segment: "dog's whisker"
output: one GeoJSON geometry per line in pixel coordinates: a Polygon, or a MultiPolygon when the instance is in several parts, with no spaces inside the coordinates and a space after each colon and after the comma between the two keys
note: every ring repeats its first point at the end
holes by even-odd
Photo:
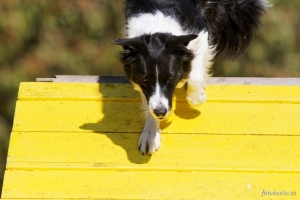
{"type": "Polygon", "coordinates": [[[145,119],[146,119],[151,116],[151,114],[149,110],[149,107],[147,105],[143,105],[133,113],[137,114],[138,113],[138,120],[139,122],[142,118],[145,119]]]}

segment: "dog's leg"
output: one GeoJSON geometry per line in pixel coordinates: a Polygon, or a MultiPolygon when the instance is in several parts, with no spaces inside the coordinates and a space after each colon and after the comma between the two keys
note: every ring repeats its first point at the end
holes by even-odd
{"type": "Polygon", "coordinates": [[[186,98],[188,102],[191,106],[198,106],[205,102],[207,97],[206,98],[205,88],[206,84],[205,83],[205,79],[206,75],[205,73],[203,64],[199,65],[199,64],[197,64],[198,66],[193,67],[194,70],[192,70],[190,78],[188,82],[186,94],[187,94],[186,98]],[[194,75],[199,75],[197,76],[194,75]]]}
{"type": "Polygon", "coordinates": [[[200,32],[198,38],[190,42],[189,46],[187,47],[194,51],[195,57],[192,62],[192,68],[191,70],[187,88],[187,96],[186,98],[189,104],[193,106],[198,106],[205,102],[206,100],[205,88],[206,84],[205,83],[205,79],[209,77],[209,70],[212,64],[212,60],[214,56],[214,52],[212,47],[209,46],[208,41],[208,33],[206,32],[200,32]]]}
{"type": "MultiPolygon", "coordinates": [[[[146,120],[144,128],[139,140],[138,145],[139,150],[143,153],[141,154],[147,154],[151,155],[151,154],[159,149],[160,145],[160,135],[161,131],[159,127],[159,121],[152,116],[150,112],[149,114],[149,110],[147,110],[145,112],[146,120]]],[[[146,108],[148,109],[148,106],[147,101],[143,93],[141,91],[141,95],[144,109],[146,108]]]]}

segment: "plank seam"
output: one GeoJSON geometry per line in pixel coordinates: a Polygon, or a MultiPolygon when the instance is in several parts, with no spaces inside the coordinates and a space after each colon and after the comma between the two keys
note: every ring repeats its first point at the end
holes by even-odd
{"type": "Polygon", "coordinates": [[[191,167],[187,166],[177,167],[154,167],[150,165],[149,167],[138,167],[138,165],[135,167],[129,166],[131,167],[121,166],[114,166],[114,164],[109,164],[108,162],[107,166],[101,167],[96,165],[88,167],[68,167],[60,166],[54,167],[32,166],[23,167],[21,166],[15,166],[10,164],[6,166],[6,170],[15,171],[73,171],[125,171],[123,172],[129,171],[133,172],[143,171],[156,172],[154,171],[167,172],[191,172],[189,173],[197,172],[201,173],[202,172],[209,172],[213,173],[224,172],[233,173],[231,172],[240,173],[281,173],[296,174],[300,174],[300,169],[299,167],[280,169],[273,169],[277,166],[268,166],[267,165],[268,169],[264,168],[260,169],[255,165],[256,169],[249,167],[246,168],[234,166],[222,167],[209,167],[211,166],[203,167],[191,167]]]}
{"type": "MultiPolygon", "coordinates": [[[[248,133],[250,134],[244,134],[224,133],[204,133],[186,132],[182,133],[182,132],[177,133],[169,132],[164,132],[162,128],[162,135],[186,135],[190,134],[191,135],[211,135],[218,136],[216,135],[229,136],[262,136],[266,137],[271,136],[292,137],[299,137],[300,135],[300,131],[299,129],[299,134],[256,134],[248,133]]],[[[34,131],[28,131],[17,130],[13,129],[11,133],[41,133],[39,132],[56,134],[67,133],[75,133],[73,134],[79,133],[77,134],[83,133],[102,134],[141,134],[142,130],[141,128],[141,131],[133,132],[115,132],[117,131],[111,132],[107,132],[103,131],[99,132],[89,131],[57,131],[53,130],[49,131],[40,130],[34,131]]]]}
{"type": "MultiPolygon", "coordinates": [[[[57,97],[45,98],[39,98],[33,97],[35,98],[27,97],[20,97],[19,96],[18,101],[30,101],[34,102],[45,101],[68,101],[72,102],[81,101],[89,101],[110,102],[141,102],[140,98],[89,98],[75,98],[77,99],[71,98],[61,98],[57,97]]],[[[282,99],[272,100],[246,99],[219,99],[215,98],[217,99],[209,99],[205,102],[210,103],[250,103],[254,104],[261,103],[267,103],[286,104],[300,104],[300,99],[298,100],[284,100],[282,99]]],[[[187,101],[184,99],[178,99],[175,101],[179,103],[183,102],[187,101]]]]}

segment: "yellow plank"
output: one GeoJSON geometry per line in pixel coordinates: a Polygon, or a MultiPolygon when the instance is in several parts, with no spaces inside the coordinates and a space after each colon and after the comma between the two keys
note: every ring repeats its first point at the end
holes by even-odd
{"type": "Polygon", "coordinates": [[[111,133],[107,134],[87,133],[64,133],[42,132],[13,132],[11,138],[10,146],[8,156],[8,162],[7,169],[54,169],[99,170],[146,170],[169,171],[242,171],[289,172],[300,173],[300,136],[286,136],[232,135],[211,135],[189,134],[164,134],[161,149],[150,157],[141,155],[137,148],[139,134],[133,134],[127,133],[119,134],[111,133]]]}
{"type": "Polygon", "coordinates": [[[209,100],[198,110],[192,109],[186,104],[184,90],[176,90],[177,102],[174,106],[174,113],[170,116],[170,120],[162,123],[163,137],[161,150],[150,157],[141,155],[137,148],[137,142],[144,123],[141,111],[139,94],[133,90],[131,84],[44,83],[22,83],[20,87],[9,151],[8,163],[3,187],[2,198],[28,199],[41,198],[66,198],[151,199],[258,199],[264,195],[264,199],[284,198],[295,199],[299,197],[300,163],[300,125],[298,121],[300,114],[300,86],[252,86],[230,85],[209,85],[206,90],[209,100]],[[277,196],[266,194],[279,191],[277,196]],[[291,193],[287,195],[279,195],[283,191],[291,193]]]}
{"type": "Polygon", "coordinates": [[[211,85],[207,86],[206,93],[207,93],[208,101],[215,102],[274,102],[281,103],[279,102],[294,103],[300,103],[300,86],[276,86],[254,85],[211,85]]]}
{"type": "MultiPolygon", "coordinates": [[[[125,100],[136,101],[140,101],[140,97],[139,93],[133,90],[131,84],[107,84],[85,83],[44,83],[29,82],[25,83],[21,83],[18,96],[19,100],[45,100],[49,99],[56,100],[54,99],[79,100],[101,100],[105,99],[125,101],[125,100]]],[[[208,101],[252,102],[254,101],[269,102],[285,102],[300,103],[300,86],[270,86],[248,85],[207,85],[206,92],[208,97],[208,101]]],[[[176,92],[178,97],[177,99],[181,101],[185,101],[185,93],[184,89],[178,89],[176,92]]]]}
{"type": "MultiPolygon", "coordinates": [[[[197,133],[220,134],[248,134],[281,135],[300,135],[300,122],[296,119],[300,119],[300,104],[254,103],[233,103],[207,102],[198,110],[194,110],[189,107],[186,102],[180,102],[173,106],[176,107],[174,114],[169,117],[169,121],[163,122],[161,126],[164,133],[197,133]]],[[[16,107],[13,131],[53,131],[90,132],[141,132],[143,125],[143,117],[140,102],[114,102],[92,101],[18,101],[16,107]]]]}
{"type": "Polygon", "coordinates": [[[132,84],[108,84],[86,83],[44,83],[28,82],[24,82],[20,84],[18,96],[18,100],[45,100],[49,99],[53,100],[57,99],[61,100],[63,99],[74,100],[102,100],[108,98],[112,100],[118,98],[130,100],[135,99],[139,99],[140,97],[139,93],[133,90],[132,84]]]}
{"type": "MultiPolygon", "coordinates": [[[[88,198],[113,199],[260,199],[264,191],[293,192],[293,195],[279,196],[276,197],[280,199],[298,199],[300,190],[299,186],[300,174],[256,173],[233,173],[229,172],[225,173],[197,172],[165,172],[153,171],[149,172],[139,171],[105,171],[101,172],[97,171],[14,171],[8,170],[6,173],[7,177],[4,182],[5,188],[2,193],[2,198],[13,198],[20,199],[25,197],[30,198],[88,198]]],[[[276,196],[264,196],[264,199],[274,199],[276,196]]]]}

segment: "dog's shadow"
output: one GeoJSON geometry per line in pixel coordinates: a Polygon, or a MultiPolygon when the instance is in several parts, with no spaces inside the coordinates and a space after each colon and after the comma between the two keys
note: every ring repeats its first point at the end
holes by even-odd
{"type": "MultiPolygon", "coordinates": [[[[101,103],[100,110],[94,111],[102,113],[102,116],[97,123],[86,123],[81,125],[80,128],[84,130],[88,130],[98,134],[103,134],[111,140],[115,145],[119,146],[124,149],[127,155],[127,159],[132,163],[139,164],[147,163],[151,160],[151,156],[142,155],[138,149],[138,141],[141,133],[143,129],[144,122],[144,118],[142,116],[141,103],[133,102],[129,102],[120,104],[120,102],[114,102],[102,100],[101,103]],[[129,114],[127,118],[124,112],[133,112],[129,114]]],[[[114,90],[115,85],[110,83],[117,83],[128,84],[128,81],[124,78],[118,77],[117,79],[113,77],[100,77],[98,83],[99,81],[99,93],[104,97],[108,97],[111,95],[111,91],[114,90]],[[108,83],[110,84],[100,84],[102,83],[108,83]],[[113,87],[109,89],[106,88],[113,87]]],[[[177,116],[183,119],[192,119],[200,115],[200,113],[198,110],[194,110],[189,107],[187,103],[181,102],[178,104],[176,104],[176,108],[173,113],[177,116]]],[[[172,121],[165,121],[167,122],[162,122],[160,126],[162,130],[166,128],[172,124],[172,121]]]]}

